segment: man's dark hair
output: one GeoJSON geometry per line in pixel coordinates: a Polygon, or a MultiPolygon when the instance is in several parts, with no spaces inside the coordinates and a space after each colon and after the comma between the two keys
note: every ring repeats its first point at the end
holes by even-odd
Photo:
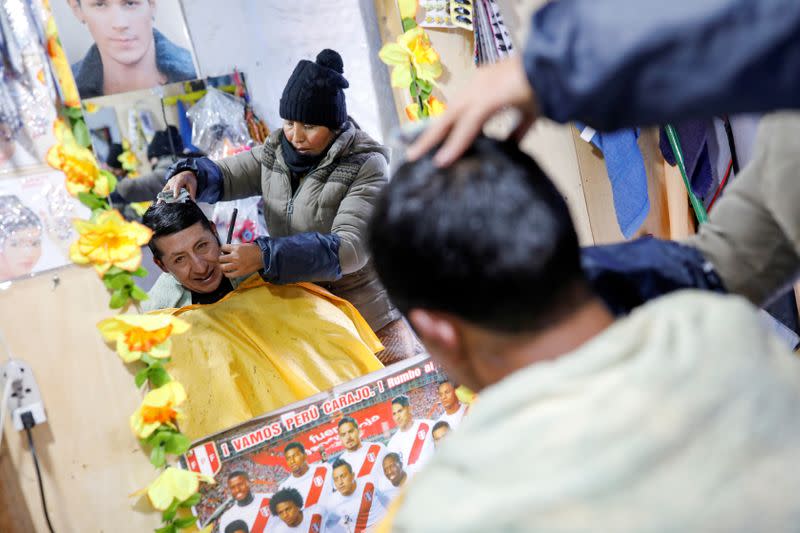
{"type": "Polygon", "coordinates": [[[352,474],[353,472],[352,465],[343,459],[339,458],[337,458],[332,465],[332,471],[340,467],[345,466],[352,474]]]}
{"type": "Polygon", "coordinates": [[[437,389],[442,385],[446,384],[450,384],[454,389],[458,388],[458,387],[453,381],[448,378],[449,379],[442,379],[438,381],[437,382],[437,389]]]}
{"type": "Polygon", "coordinates": [[[301,443],[297,441],[293,441],[286,445],[284,449],[284,454],[288,453],[291,449],[296,449],[302,453],[304,455],[306,451],[302,443],[301,443]]]}
{"type": "Polygon", "coordinates": [[[450,424],[446,421],[441,420],[437,422],[436,422],[433,427],[432,429],[432,433],[436,431],[438,429],[445,427],[449,429],[451,429],[451,428],[450,424]]]}
{"type": "Polygon", "coordinates": [[[410,402],[408,397],[404,395],[402,395],[394,398],[391,402],[391,404],[397,404],[402,406],[403,407],[408,407],[410,406],[410,402]]]}
{"type": "Polygon", "coordinates": [[[227,475],[227,479],[229,482],[232,478],[237,477],[243,477],[249,481],[250,478],[248,473],[242,470],[236,470],[227,475]]]}
{"type": "Polygon", "coordinates": [[[226,526],[224,533],[236,533],[240,531],[248,532],[249,530],[247,523],[242,520],[235,520],[226,526]]]}
{"type": "Polygon", "coordinates": [[[291,502],[295,504],[297,508],[302,510],[303,506],[303,496],[294,488],[284,488],[275,493],[270,500],[269,504],[270,512],[274,515],[278,514],[277,508],[278,504],[286,502],[291,502]]]}
{"type": "Polygon", "coordinates": [[[143,216],[142,223],[153,231],[153,235],[148,245],[154,256],[160,259],[162,255],[156,245],[156,239],[170,235],[186,229],[199,222],[204,228],[213,233],[211,223],[197,204],[190,201],[182,202],[166,203],[162,202],[154,203],[149,207],[143,216]]]}
{"type": "Polygon", "coordinates": [[[148,159],[157,158],[171,155],[176,156],[182,155],[184,148],[183,142],[179,131],[175,126],[171,125],[164,130],[156,131],[147,149],[147,155],[148,159]]]}
{"type": "Polygon", "coordinates": [[[541,329],[559,321],[576,307],[591,297],[580,263],[578,240],[564,199],[538,165],[514,144],[481,137],[477,139],[460,159],[447,168],[436,168],[432,152],[417,161],[403,164],[383,191],[371,218],[369,244],[377,271],[392,300],[403,313],[418,308],[449,313],[479,326],[502,332],[528,332],[541,329]]]}
{"type": "Polygon", "coordinates": [[[388,452],[384,457],[383,461],[390,458],[394,460],[402,467],[403,465],[402,461],[399,454],[395,452],[388,452]]]}
{"type": "Polygon", "coordinates": [[[342,427],[341,426],[347,423],[352,424],[356,429],[360,429],[358,424],[354,418],[349,416],[346,416],[339,420],[339,421],[337,425],[337,429],[342,427]]]}

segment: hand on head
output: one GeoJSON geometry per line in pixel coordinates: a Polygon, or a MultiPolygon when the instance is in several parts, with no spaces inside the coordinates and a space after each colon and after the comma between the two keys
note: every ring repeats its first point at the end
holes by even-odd
{"type": "Polygon", "coordinates": [[[494,115],[505,108],[510,107],[518,109],[522,114],[522,119],[512,135],[519,141],[538,117],[538,108],[533,90],[526,76],[521,58],[517,56],[489,66],[480,68],[460,96],[451,101],[446,112],[431,124],[408,149],[406,156],[409,161],[415,161],[441,143],[433,162],[440,167],[448,166],[461,156],[482,131],[484,124],[494,115]]]}
{"type": "Polygon", "coordinates": [[[193,202],[196,198],[197,186],[197,179],[193,171],[188,170],[184,170],[169,178],[166,184],[162,190],[171,192],[174,198],[178,198],[181,190],[186,188],[193,202]]]}

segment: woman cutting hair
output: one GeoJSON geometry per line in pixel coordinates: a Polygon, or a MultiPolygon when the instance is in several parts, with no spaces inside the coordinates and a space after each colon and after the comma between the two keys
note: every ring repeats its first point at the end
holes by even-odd
{"type": "Polygon", "coordinates": [[[165,188],[177,196],[184,187],[195,200],[213,203],[262,194],[265,204],[265,217],[270,236],[257,238],[255,243],[223,246],[220,260],[225,276],[236,279],[259,271],[263,279],[272,283],[316,282],[353,304],[369,323],[387,349],[377,356],[386,364],[416,354],[419,346],[413,334],[388,298],[375,273],[366,246],[367,223],[378,194],[387,181],[388,150],[367,135],[348,117],[343,89],[348,87],[341,56],[335,51],[325,49],[317,57],[316,62],[305,60],[299,62],[287,83],[280,101],[280,115],[284,120],[283,127],[271,135],[264,144],[246,152],[214,162],[206,158],[182,160],[175,164],[165,188]]]}

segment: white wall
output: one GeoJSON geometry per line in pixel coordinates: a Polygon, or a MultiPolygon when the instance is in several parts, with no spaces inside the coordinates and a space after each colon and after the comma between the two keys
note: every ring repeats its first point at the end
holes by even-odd
{"type": "Polygon", "coordinates": [[[183,4],[189,30],[203,76],[228,74],[236,67],[246,73],[255,108],[272,129],[282,124],[278,113],[279,99],[290,74],[300,59],[313,59],[323,48],[331,48],[343,55],[345,74],[351,86],[345,92],[349,114],[355,118],[364,130],[380,141],[397,122],[392,102],[387,70],[377,57],[380,41],[372,0],[230,0],[221,4],[218,0],[184,0],[183,4]]]}

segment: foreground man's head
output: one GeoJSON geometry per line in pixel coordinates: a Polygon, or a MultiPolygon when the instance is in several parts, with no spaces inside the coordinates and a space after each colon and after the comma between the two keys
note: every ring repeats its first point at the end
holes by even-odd
{"type": "Polygon", "coordinates": [[[219,261],[220,244],[216,229],[197,205],[192,202],[178,202],[174,203],[154,203],[143,216],[143,224],[153,230],[153,236],[149,244],[154,257],[154,261],[163,271],[171,274],[186,288],[196,293],[205,294],[213,292],[218,288],[224,277],[219,261]]]}
{"type": "MultiPolygon", "coordinates": [[[[393,301],[408,317],[431,354],[439,360],[455,380],[477,390],[495,382],[532,360],[530,354],[517,354],[515,348],[573,318],[574,313],[595,301],[581,270],[577,237],[564,199],[534,161],[515,146],[484,138],[478,139],[461,159],[446,169],[435,167],[431,156],[403,165],[385,190],[373,217],[370,241],[377,270],[393,301]]],[[[554,357],[575,346],[554,337],[540,352],[541,358],[554,357]]]]}

